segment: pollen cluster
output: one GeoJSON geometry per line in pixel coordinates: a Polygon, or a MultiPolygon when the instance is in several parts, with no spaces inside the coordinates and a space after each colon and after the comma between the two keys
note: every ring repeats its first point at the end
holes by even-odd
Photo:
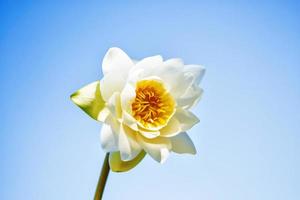
{"type": "Polygon", "coordinates": [[[175,106],[175,102],[173,98],[164,87],[163,83],[157,80],[141,80],[136,85],[136,96],[132,104],[132,112],[135,119],[145,128],[157,128],[161,127],[166,124],[168,120],[174,112],[175,106]]]}

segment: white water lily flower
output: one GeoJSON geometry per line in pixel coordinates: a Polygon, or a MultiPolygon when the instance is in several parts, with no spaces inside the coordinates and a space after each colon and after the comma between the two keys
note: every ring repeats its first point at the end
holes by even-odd
{"type": "Polygon", "coordinates": [[[198,86],[205,72],[204,68],[198,65],[185,65],[181,59],[171,59],[164,61],[160,55],[145,58],[137,62],[132,60],[125,52],[118,48],[110,48],[103,59],[102,70],[104,75],[102,79],[88,85],[71,95],[71,99],[88,114],[93,118],[104,123],[101,132],[101,143],[104,150],[110,152],[110,166],[113,171],[126,171],[132,168],[142,160],[146,153],[150,155],[153,159],[161,163],[166,160],[170,152],[195,154],[196,150],[193,143],[186,132],[200,121],[189,109],[197,103],[201,97],[203,90],[198,86]]]}

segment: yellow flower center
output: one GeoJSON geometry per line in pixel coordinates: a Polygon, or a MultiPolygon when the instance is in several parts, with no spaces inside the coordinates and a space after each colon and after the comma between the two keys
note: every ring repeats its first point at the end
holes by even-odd
{"type": "Polygon", "coordinates": [[[173,98],[164,87],[163,83],[157,80],[142,80],[136,83],[136,96],[132,104],[132,110],[134,118],[145,128],[157,128],[161,127],[166,124],[169,118],[170,118],[174,111],[175,106],[175,102],[173,98]]]}

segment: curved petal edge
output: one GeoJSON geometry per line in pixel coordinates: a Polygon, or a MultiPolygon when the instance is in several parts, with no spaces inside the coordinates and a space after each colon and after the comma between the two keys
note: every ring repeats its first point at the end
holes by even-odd
{"type": "Polygon", "coordinates": [[[99,117],[99,113],[105,108],[105,102],[102,97],[100,91],[100,81],[96,81],[92,83],[85,86],[74,93],[70,96],[71,100],[86,113],[91,117],[97,121],[99,117]]]}
{"type": "Polygon", "coordinates": [[[141,151],[135,158],[129,161],[125,161],[121,160],[121,156],[119,151],[117,152],[111,152],[109,155],[109,163],[110,167],[113,172],[125,172],[130,170],[133,168],[142,161],[146,154],[145,151],[141,151]]]}

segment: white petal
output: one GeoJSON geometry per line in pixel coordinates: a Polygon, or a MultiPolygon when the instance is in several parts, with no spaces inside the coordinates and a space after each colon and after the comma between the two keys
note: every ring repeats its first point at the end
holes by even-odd
{"type": "Polygon", "coordinates": [[[136,166],[141,162],[146,154],[145,151],[141,151],[135,158],[129,161],[125,161],[121,160],[120,153],[121,152],[111,152],[109,155],[109,161],[110,169],[115,172],[123,172],[128,171],[136,166]]]}
{"type": "Polygon", "coordinates": [[[178,119],[174,116],[169,120],[169,121],[167,125],[164,128],[160,129],[160,135],[163,137],[171,137],[180,133],[181,131],[182,133],[181,126],[181,125],[178,119]]]}
{"type": "Polygon", "coordinates": [[[129,140],[131,148],[131,155],[129,159],[130,160],[131,160],[137,156],[142,150],[142,149],[136,138],[137,132],[133,130],[129,127],[125,125],[123,125],[124,132],[125,132],[129,140]]]}
{"type": "Polygon", "coordinates": [[[183,132],[171,138],[172,147],[172,151],[178,153],[182,154],[185,153],[192,154],[196,154],[196,150],[194,145],[192,141],[189,136],[188,136],[186,132],[183,132]]]}
{"type": "Polygon", "coordinates": [[[120,130],[119,136],[119,140],[118,142],[121,158],[123,161],[129,160],[129,158],[131,155],[131,150],[129,141],[124,131],[122,130],[120,130]]]}
{"type": "Polygon", "coordinates": [[[118,73],[109,73],[105,75],[100,82],[100,88],[101,94],[104,100],[107,102],[113,94],[115,92],[121,92],[124,86],[126,81],[126,77],[118,73]]]}
{"type": "Polygon", "coordinates": [[[174,116],[179,121],[180,125],[182,131],[185,131],[190,129],[196,124],[200,121],[199,120],[196,115],[195,115],[191,112],[190,111],[179,108],[178,107],[174,116]]]}
{"type": "Polygon", "coordinates": [[[167,158],[168,157],[171,146],[171,143],[169,139],[167,138],[163,138],[159,137],[152,139],[148,139],[140,135],[137,135],[138,140],[143,149],[155,160],[158,162],[163,163],[167,158]]]}
{"type": "Polygon", "coordinates": [[[122,114],[122,111],[120,99],[120,94],[119,92],[115,92],[110,98],[108,102],[107,103],[107,107],[114,116],[116,118],[121,118],[122,114]]]}
{"type": "Polygon", "coordinates": [[[167,66],[173,66],[182,67],[184,64],[182,59],[178,58],[172,58],[170,59],[169,59],[165,61],[164,60],[164,65],[167,66]]]}
{"type": "Polygon", "coordinates": [[[140,146],[135,140],[135,133],[129,128],[123,125],[120,126],[119,141],[119,147],[121,158],[124,161],[128,161],[134,159],[140,152],[142,150],[140,146]]]}
{"type": "Polygon", "coordinates": [[[123,123],[132,129],[136,131],[138,130],[138,127],[137,122],[134,117],[133,118],[130,114],[123,110],[123,111],[122,115],[123,123]]]}
{"type": "Polygon", "coordinates": [[[185,93],[186,93],[187,89],[191,87],[193,87],[199,84],[203,76],[205,71],[203,67],[199,65],[185,65],[185,66],[180,68],[180,74],[178,77],[174,77],[176,78],[176,82],[171,86],[171,93],[176,99],[185,93]]]}
{"type": "Polygon", "coordinates": [[[136,64],[135,68],[150,68],[154,67],[154,68],[162,64],[163,60],[163,58],[159,55],[155,55],[157,56],[153,56],[145,58],[138,62],[136,64]]]}
{"type": "Polygon", "coordinates": [[[131,114],[132,110],[131,107],[132,103],[134,100],[136,96],[135,88],[136,87],[131,84],[126,84],[126,85],[122,91],[120,96],[121,98],[121,103],[122,109],[128,111],[126,112],[131,114]]]}
{"type": "Polygon", "coordinates": [[[172,96],[177,97],[176,96],[176,95],[174,96],[173,91],[178,91],[180,94],[180,87],[185,87],[181,85],[184,83],[182,82],[183,78],[183,72],[182,74],[183,67],[178,66],[174,65],[165,65],[155,70],[155,74],[154,75],[159,77],[166,85],[167,89],[171,92],[172,96]]]}
{"type": "Polygon", "coordinates": [[[103,124],[101,131],[100,137],[101,139],[101,145],[104,150],[108,152],[118,151],[117,142],[117,137],[115,133],[114,133],[109,125],[105,124],[103,124]]]}
{"type": "Polygon", "coordinates": [[[127,54],[119,48],[115,47],[109,49],[103,59],[102,66],[102,70],[104,75],[111,72],[119,73],[124,72],[126,75],[129,71],[129,70],[134,64],[127,54]]]}
{"type": "Polygon", "coordinates": [[[169,74],[167,75],[161,76],[164,80],[166,83],[170,84],[170,92],[175,99],[179,98],[181,96],[185,93],[186,93],[187,89],[191,87],[196,87],[200,82],[203,76],[205,71],[203,67],[199,65],[185,65],[184,67],[182,66],[177,68],[177,72],[173,66],[174,70],[169,72],[169,73],[165,72],[161,72],[161,74],[169,74]]]}
{"type": "Polygon", "coordinates": [[[147,57],[136,63],[134,67],[132,67],[129,73],[129,80],[131,83],[135,83],[139,80],[143,79],[150,76],[153,76],[153,74],[156,74],[155,71],[160,68],[163,64],[163,60],[161,56],[157,55],[158,56],[147,57]]]}
{"type": "Polygon", "coordinates": [[[71,100],[90,116],[95,119],[100,121],[104,121],[102,120],[105,119],[105,101],[104,101],[100,91],[100,81],[96,81],[82,88],[71,95],[71,100]],[[102,116],[102,118],[100,117],[98,116],[102,116]]]}
{"type": "Polygon", "coordinates": [[[176,89],[174,96],[176,97],[176,101],[178,105],[186,109],[190,108],[197,103],[200,99],[203,92],[203,91],[198,85],[202,79],[205,73],[205,69],[202,66],[198,65],[185,65],[184,72],[183,71],[184,76],[180,82],[183,85],[176,87],[179,89],[176,89]]]}
{"type": "Polygon", "coordinates": [[[203,90],[199,87],[200,86],[194,85],[190,87],[189,87],[183,95],[176,99],[177,104],[180,108],[181,107],[185,109],[188,109],[192,107],[196,104],[197,104],[199,100],[200,100],[203,93],[203,90]]]}
{"type": "Polygon", "coordinates": [[[105,122],[110,113],[109,109],[106,107],[104,107],[102,111],[101,109],[101,113],[100,111],[97,117],[97,120],[101,122],[105,122]]]}
{"type": "Polygon", "coordinates": [[[160,163],[164,163],[167,159],[170,153],[170,150],[167,148],[162,148],[160,151],[160,155],[161,153],[160,157],[161,157],[160,163]]]}
{"type": "Polygon", "coordinates": [[[160,135],[160,131],[155,131],[155,130],[153,131],[147,130],[140,127],[139,128],[139,133],[140,133],[145,137],[150,139],[158,137],[160,135]]]}
{"type": "Polygon", "coordinates": [[[120,131],[120,123],[110,112],[105,121],[105,124],[109,125],[114,133],[118,136],[120,131]]]}
{"type": "Polygon", "coordinates": [[[186,76],[192,76],[193,78],[193,80],[192,84],[196,84],[198,85],[201,81],[205,73],[205,68],[203,66],[199,65],[186,65],[185,64],[184,69],[185,67],[184,72],[186,76]]]}
{"type": "Polygon", "coordinates": [[[130,127],[132,129],[136,131],[138,130],[137,122],[133,116],[132,115],[132,111],[131,107],[132,103],[134,100],[136,95],[135,90],[135,88],[130,84],[126,84],[126,85],[122,91],[120,96],[121,100],[121,105],[123,113],[122,120],[123,118],[123,123],[130,127]]]}
{"type": "Polygon", "coordinates": [[[149,61],[145,63],[145,67],[143,64],[143,60],[131,69],[129,76],[129,80],[131,83],[135,83],[139,80],[146,79],[150,79],[154,77],[158,79],[163,81],[167,89],[171,91],[173,89],[177,91],[179,86],[182,88],[178,93],[181,94],[183,93],[188,85],[185,86],[181,84],[184,74],[183,72],[184,68],[182,61],[179,59],[171,59],[164,62],[157,57],[150,57],[151,59],[149,60],[153,60],[153,64],[149,61]]]}
{"type": "MultiPolygon", "coordinates": [[[[168,90],[172,93],[172,90],[176,89],[177,91],[179,86],[182,86],[181,81],[183,78],[183,73],[184,65],[182,60],[178,58],[171,58],[173,59],[169,59],[164,62],[163,66],[158,69],[155,70],[158,77],[159,76],[167,86],[168,90]]],[[[172,95],[175,97],[177,96],[172,95]]]]}

